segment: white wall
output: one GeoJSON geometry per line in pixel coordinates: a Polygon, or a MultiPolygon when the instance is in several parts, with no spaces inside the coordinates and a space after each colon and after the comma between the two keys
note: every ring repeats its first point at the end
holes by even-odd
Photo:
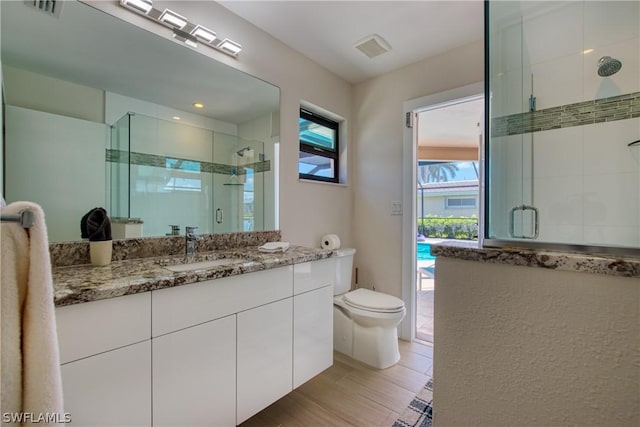
{"type": "Polygon", "coordinates": [[[486,425],[497,426],[570,425],[635,426],[640,424],[640,380],[638,340],[640,333],[640,289],[637,278],[626,278],[516,266],[490,264],[439,257],[436,262],[434,338],[434,376],[437,382],[434,397],[434,426],[486,425]]]}
{"type": "Polygon", "coordinates": [[[391,216],[391,201],[402,200],[402,158],[404,118],[403,113],[403,102],[416,98],[475,83],[483,80],[483,42],[477,42],[453,50],[359,84],[355,88],[353,105],[354,109],[355,128],[353,134],[357,164],[355,169],[354,184],[357,189],[355,193],[353,229],[357,251],[356,266],[359,270],[359,285],[363,287],[375,286],[377,290],[401,297],[402,216],[391,216]]]}
{"type": "Polygon", "coordinates": [[[105,198],[105,171],[104,166],[105,150],[108,139],[108,129],[104,124],[11,106],[5,106],[7,140],[20,141],[20,144],[10,144],[6,146],[6,157],[12,159],[6,166],[6,180],[11,183],[5,196],[7,202],[26,200],[32,201],[41,205],[47,218],[49,242],[80,240],[80,220],[84,214],[95,207],[104,206],[105,198]]]}
{"type": "MultiPolygon", "coordinates": [[[[237,60],[203,46],[198,51],[275,85],[281,88],[280,151],[280,189],[279,224],[282,231],[282,238],[296,244],[318,247],[322,235],[331,232],[339,234],[345,246],[353,245],[351,222],[353,185],[344,186],[299,182],[298,177],[298,122],[300,101],[305,100],[350,120],[352,91],[351,85],[226,9],[215,2],[189,1],[155,1],[153,6],[160,9],[169,8],[242,44],[243,49],[237,60]]],[[[117,3],[96,1],[91,5],[172,40],[170,30],[123,9],[117,3]]]]}

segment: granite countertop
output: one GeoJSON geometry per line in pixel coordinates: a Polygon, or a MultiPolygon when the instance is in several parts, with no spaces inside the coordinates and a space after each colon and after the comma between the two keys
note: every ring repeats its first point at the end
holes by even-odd
{"type": "Polygon", "coordinates": [[[440,243],[434,243],[431,247],[431,253],[436,256],[488,263],[543,268],[564,271],[572,271],[603,275],[640,278],[640,258],[625,258],[566,252],[559,252],[513,248],[500,248],[480,247],[478,242],[472,241],[444,241],[440,243]]]}
{"type": "Polygon", "coordinates": [[[257,246],[246,247],[198,253],[187,260],[184,255],[134,259],[112,262],[109,266],[95,267],[88,264],[53,268],[54,300],[56,306],[63,306],[149,291],[269,269],[288,265],[329,258],[334,251],[296,246],[291,246],[285,253],[260,253],[257,246]],[[210,260],[221,258],[244,258],[244,262],[185,272],[174,272],[162,267],[210,260]]]}

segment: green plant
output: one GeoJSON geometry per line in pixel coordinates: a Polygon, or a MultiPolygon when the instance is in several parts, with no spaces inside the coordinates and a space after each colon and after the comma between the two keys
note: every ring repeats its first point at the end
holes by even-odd
{"type": "Polygon", "coordinates": [[[470,217],[442,217],[435,215],[429,215],[418,219],[418,232],[426,237],[468,240],[477,240],[478,236],[478,219],[475,215],[470,217]]]}

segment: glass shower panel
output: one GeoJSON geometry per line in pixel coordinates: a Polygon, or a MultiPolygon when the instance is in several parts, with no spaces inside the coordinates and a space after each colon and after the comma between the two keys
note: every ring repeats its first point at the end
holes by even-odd
{"type": "Polygon", "coordinates": [[[130,121],[129,115],[125,115],[112,126],[110,130],[111,134],[111,146],[107,153],[107,157],[110,188],[110,203],[109,212],[112,217],[121,218],[130,218],[129,205],[129,187],[130,177],[129,172],[130,136],[129,132],[130,128],[130,121]]]}
{"type": "Polygon", "coordinates": [[[264,214],[264,143],[257,141],[251,141],[232,135],[214,132],[214,157],[216,161],[214,165],[213,185],[216,196],[213,201],[214,227],[216,232],[233,232],[262,230],[264,214]]]}
{"type": "Polygon", "coordinates": [[[513,1],[490,5],[494,19],[490,28],[489,42],[491,51],[495,53],[488,60],[491,91],[488,100],[490,122],[492,139],[488,145],[489,172],[488,177],[488,209],[493,220],[489,222],[489,235],[503,239],[516,239],[535,235],[535,221],[529,208],[533,205],[532,182],[532,139],[530,134],[509,134],[509,123],[520,119],[530,109],[531,87],[530,66],[522,53],[524,49],[523,22],[519,5],[513,1]]]}
{"type": "Polygon", "coordinates": [[[487,102],[488,134],[486,149],[486,211],[485,244],[500,246],[511,242],[533,247],[563,245],[585,250],[629,252],[640,246],[640,146],[628,144],[640,139],[640,2],[612,1],[588,1],[510,2],[492,1],[487,3],[486,28],[487,91],[490,95],[487,102]]]}
{"type": "Polygon", "coordinates": [[[130,212],[132,217],[141,218],[144,222],[144,235],[155,236],[164,235],[170,231],[170,225],[179,225],[183,231],[186,226],[196,226],[198,233],[212,233],[214,229],[210,209],[213,197],[212,186],[213,177],[210,168],[213,153],[212,146],[212,131],[145,116],[140,114],[133,114],[131,118],[131,178],[130,187],[131,203],[130,212]]]}

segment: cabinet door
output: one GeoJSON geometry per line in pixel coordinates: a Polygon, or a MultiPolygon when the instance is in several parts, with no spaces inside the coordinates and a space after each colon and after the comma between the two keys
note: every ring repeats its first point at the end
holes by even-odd
{"type": "Polygon", "coordinates": [[[137,294],[65,306],[56,308],[56,319],[61,363],[66,363],[107,351],[150,339],[151,317],[151,292],[137,294]]]}
{"type": "Polygon", "coordinates": [[[151,426],[151,341],[139,343],[62,365],[61,368],[65,411],[71,414],[71,426],[151,426]]]}
{"type": "Polygon", "coordinates": [[[249,310],[238,314],[237,325],[238,329],[237,356],[237,423],[239,424],[288,393],[292,390],[292,297],[249,310]]]}
{"type": "Polygon", "coordinates": [[[295,389],[333,364],[333,286],[327,286],[294,297],[294,331],[293,386],[295,389]]]}
{"type": "Polygon", "coordinates": [[[235,426],[236,410],[236,390],[235,386],[236,368],[236,315],[227,317],[182,330],[153,339],[153,414],[154,426],[235,426]]]}

